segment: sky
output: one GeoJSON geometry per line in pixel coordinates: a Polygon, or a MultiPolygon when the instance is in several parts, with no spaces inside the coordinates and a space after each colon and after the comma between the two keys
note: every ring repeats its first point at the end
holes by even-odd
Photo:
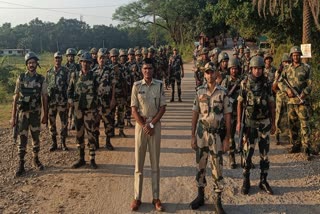
{"type": "Polygon", "coordinates": [[[52,22],[57,23],[60,18],[63,17],[67,19],[81,19],[91,26],[96,25],[117,25],[119,22],[112,20],[112,15],[118,7],[122,6],[134,1],[135,0],[3,0],[5,1],[0,0],[0,26],[4,23],[10,22],[13,27],[20,24],[25,24],[38,17],[41,20],[47,22],[52,22]]]}

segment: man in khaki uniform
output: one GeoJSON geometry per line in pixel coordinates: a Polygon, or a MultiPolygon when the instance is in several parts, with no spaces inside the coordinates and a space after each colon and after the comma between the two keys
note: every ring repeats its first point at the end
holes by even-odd
{"type": "Polygon", "coordinates": [[[141,200],[143,179],[143,169],[147,146],[150,155],[151,169],[153,199],[152,203],[157,211],[163,211],[163,208],[159,199],[159,183],[160,179],[159,168],[160,151],[161,129],[161,125],[160,120],[165,112],[166,106],[165,97],[162,85],[162,81],[153,79],[153,70],[152,60],[147,58],[143,61],[142,68],[144,79],[134,83],[132,90],[131,101],[132,114],[136,121],[135,132],[135,171],[134,194],[134,199],[131,205],[131,210],[134,211],[138,210],[141,204],[141,200]]]}

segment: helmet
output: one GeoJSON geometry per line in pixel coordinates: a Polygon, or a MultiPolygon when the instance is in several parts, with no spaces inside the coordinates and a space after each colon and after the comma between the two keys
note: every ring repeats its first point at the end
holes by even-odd
{"type": "Polygon", "coordinates": [[[135,53],[134,49],[133,48],[129,48],[128,53],[128,55],[134,55],[135,53]]]}
{"type": "Polygon", "coordinates": [[[239,55],[238,51],[236,50],[234,50],[232,54],[233,55],[239,55]]]}
{"type": "Polygon", "coordinates": [[[73,48],[68,48],[66,51],[66,55],[77,55],[77,53],[75,49],[73,48]]]}
{"type": "Polygon", "coordinates": [[[204,54],[208,54],[209,50],[205,47],[203,48],[202,49],[200,53],[201,55],[204,54]]]}
{"type": "Polygon", "coordinates": [[[239,67],[240,65],[238,58],[234,57],[231,57],[228,62],[228,69],[234,67],[239,67]]]}
{"type": "Polygon", "coordinates": [[[91,63],[92,62],[92,58],[90,53],[88,52],[84,52],[80,57],[79,61],[81,62],[82,61],[86,61],[91,63]]]}
{"type": "Polygon", "coordinates": [[[93,47],[92,49],[91,47],[90,54],[97,54],[98,51],[97,48],[93,47]]]}
{"type": "Polygon", "coordinates": [[[54,53],[54,58],[62,58],[62,56],[61,52],[57,51],[59,52],[54,53]]]}
{"type": "Polygon", "coordinates": [[[148,53],[148,49],[145,47],[143,47],[141,52],[144,54],[147,54],[148,53]]]}
{"type": "Polygon", "coordinates": [[[112,48],[110,51],[110,57],[117,56],[119,56],[119,50],[115,48],[112,48]]]}
{"type": "Polygon", "coordinates": [[[264,51],[262,49],[258,49],[256,52],[256,55],[259,56],[263,57],[264,55],[264,51]]]}
{"type": "Polygon", "coordinates": [[[80,57],[85,51],[81,49],[81,50],[78,51],[77,56],[79,56],[80,57]]]}
{"type": "Polygon", "coordinates": [[[161,52],[163,51],[163,47],[159,47],[158,51],[161,52]]]}
{"type": "Polygon", "coordinates": [[[244,49],[243,45],[241,43],[238,47],[238,49],[244,49]]]}
{"type": "Polygon", "coordinates": [[[127,56],[127,53],[125,49],[120,49],[119,51],[119,55],[120,57],[123,56],[127,56]]]}
{"type": "Polygon", "coordinates": [[[179,50],[175,47],[174,46],[173,51],[177,51],[179,50]]]}
{"type": "Polygon", "coordinates": [[[135,51],[135,55],[142,55],[141,51],[139,49],[135,51]]]}
{"type": "Polygon", "coordinates": [[[148,48],[148,52],[153,53],[155,53],[155,48],[152,46],[148,48]]]}
{"type": "Polygon", "coordinates": [[[100,48],[98,51],[97,55],[100,56],[105,56],[107,53],[107,49],[105,48],[100,48]]]}
{"type": "Polygon", "coordinates": [[[33,52],[30,52],[26,54],[25,57],[25,61],[26,65],[27,63],[30,59],[36,59],[34,60],[39,61],[39,59],[37,55],[33,52]]]}
{"type": "Polygon", "coordinates": [[[215,47],[212,51],[212,55],[215,54],[213,55],[220,54],[221,53],[221,49],[216,47],[216,49],[215,47]]]}
{"type": "Polygon", "coordinates": [[[245,48],[244,53],[250,53],[250,49],[249,48],[245,48]]]}
{"type": "Polygon", "coordinates": [[[253,67],[263,67],[265,66],[263,58],[260,56],[255,56],[251,58],[250,63],[250,68],[253,67]]]}
{"type": "Polygon", "coordinates": [[[290,55],[291,57],[292,53],[300,53],[301,56],[302,54],[302,52],[300,47],[298,46],[295,46],[291,47],[290,51],[290,55]]]}
{"type": "Polygon", "coordinates": [[[227,53],[225,52],[221,52],[218,56],[218,63],[219,63],[223,60],[229,60],[229,57],[227,53]]]}
{"type": "Polygon", "coordinates": [[[281,63],[282,62],[287,61],[291,61],[290,57],[288,53],[284,53],[282,57],[281,63]]]}
{"type": "Polygon", "coordinates": [[[213,71],[217,71],[216,67],[215,66],[212,62],[207,62],[209,63],[206,63],[204,72],[205,72],[209,70],[213,71]]]}
{"type": "Polygon", "coordinates": [[[266,58],[271,58],[272,62],[273,60],[273,56],[269,53],[268,53],[264,56],[264,60],[268,59],[266,58]]]}

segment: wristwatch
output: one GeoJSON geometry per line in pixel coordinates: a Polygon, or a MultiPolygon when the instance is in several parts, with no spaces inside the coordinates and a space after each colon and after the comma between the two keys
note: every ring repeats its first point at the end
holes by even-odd
{"type": "Polygon", "coordinates": [[[153,130],[154,126],[150,121],[149,125],[151,129],[152,128],[153,130]]]}

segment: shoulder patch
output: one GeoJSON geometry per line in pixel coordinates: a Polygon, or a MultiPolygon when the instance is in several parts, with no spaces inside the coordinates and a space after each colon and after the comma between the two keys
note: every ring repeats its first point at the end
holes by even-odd
{"type": "Polygon", "coordinates": [[[163,81],[161,80],[155,79],[153,80],[157,83],[163,83],[163,81]]]}
{"type": "Polygon", "coordinates": [[[134,82],[134,85],[138,85],[142,84],[142,80],[141,80],[134,82]]]}

